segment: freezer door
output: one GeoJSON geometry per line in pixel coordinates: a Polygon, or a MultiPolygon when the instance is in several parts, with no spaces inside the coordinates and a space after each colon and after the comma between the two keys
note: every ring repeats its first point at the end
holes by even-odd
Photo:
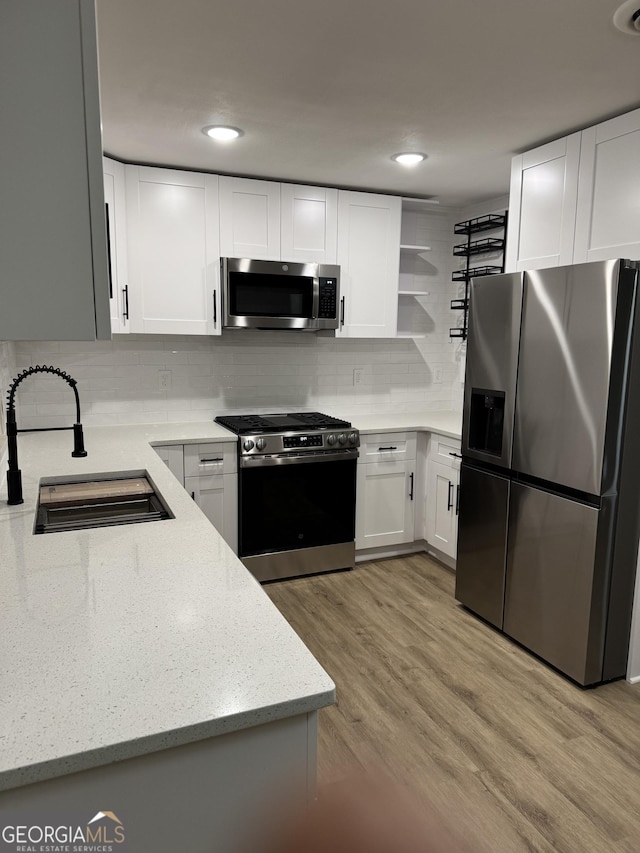
{"type": "Polygon", "coordinates": [[[462,437],[462,451],[464,456],[505,468],[511,468],[513,422],[523,286],[523,273],[480,277],[471,282],[462,437]]]}
{"type": "Polygon", "coordinates": [[[456,598],[471,610],[497,627],[502,629],[505,580],[507,529],[510,482],[506,478],[463,465],[461,471],[459,515],[458,524],[458,549],[456,569],[456,598]]]}
{"type": "MultiPolygon", "coordinates": [[[[549,482],[594,495],[601,494],[608,407],[611,422],[618,419],[621,408],[621,394],[615,393],[620,380],[614,381],[614,393],[610,400],[610,383],[615,327],[617,339],[628,333],[628,317],[617,317],[619,260],[527,272],[525,280],[515,421],[513,464],[514,470],[549,482]]],[[[617,365],[618,375],[625,370],[623,363],[617,365]]]]}
{"type": "Polygon", "coordinates": [[[513,481],[510,504],[504,621],[504,632],[579,683],[591,684],[601,680],[604,639],[604,602],[596,599],[603,599],[602,572],[596,543],[601,510],[540,490],[513,481]]]}

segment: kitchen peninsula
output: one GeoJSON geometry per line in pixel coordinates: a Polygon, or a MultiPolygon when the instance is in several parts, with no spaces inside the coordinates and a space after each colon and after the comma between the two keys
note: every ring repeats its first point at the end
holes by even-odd
{"type": "Polygon", "coordinates": [[[315,795],[317,709],[334,702],[334,684],[149,444],[229,441],[230,433],[212,424],[165,424],[154,432],[150,427],[94,428],[86,430],[87,458],[72,460],[69,434],[54,432],[19,436],[25,504],[7,507],[4,481],[0,495],[0,555],[2,639],[0,645],[0,816],[23,823],[88,822],[99,809],[111,809],[125,827],[131,850],[237,850],[245,831],[257,831],[274,791],[292,806],[315,795]],[[163,521],[37,536],[32,534],[40,478],[145,472],[176,518],[163,521]]]}

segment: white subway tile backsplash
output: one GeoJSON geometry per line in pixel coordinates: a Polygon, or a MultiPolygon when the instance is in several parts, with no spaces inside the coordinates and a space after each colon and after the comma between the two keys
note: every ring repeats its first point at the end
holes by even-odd
{"type": "MultiPolygon", "coordinates": [[[[283,337],[250,332],[214,338],[143,336],[116,336],[95,349],[88,343],[22,342],[14,347],[18,369],[48,361],[68,371],[77,381],[86,425],[208,420],[223,412],[294,410],[298,408],[332,411],[374,412],[449,408],[444,404],[459,371],[448,342],[448,325],[437,341],[433,335],[429,340],[349,340],[297,335],[283,337]],[[158,370],[171,370],[171,390],[158,391],[158,370]],[[433,385],[433,367],[442,368],[443,384],[433,385]],[[361,383],[353,385],[353,370],[361,367],[361,383]],[[446,386],[444,376],[451,377],[446,386]]],[[[56,388],[51,377],[37,377],[20,393],[22,427],[59,426],[73,418],[73,398],[64,387],[56,388]]]]}

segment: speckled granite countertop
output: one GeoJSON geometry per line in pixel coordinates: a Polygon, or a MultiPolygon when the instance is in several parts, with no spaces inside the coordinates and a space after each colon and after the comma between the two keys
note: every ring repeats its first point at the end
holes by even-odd
{"type": "Polygon", "coordinates": [[[462,413],[452,411],[426,412],[388,414],[358,415],[340,414],[339,416],[350,420],[361,432],[368,433],[403,431],[425,431],[460,439],[461,435],[462,413]]]}
{"type": "MultiPolygon", "coordinates": [[[[180,444],[233,440],[236,436],[214,423],[168,424],[95,428],[85,430],[86,459],[71,458],[72,433],[51,432],[19,435],[19,452],[25,503],[14,508],[6,505],[6,481],[3,469],[0,492],[0,791],[317,709],[335,701],[334,684],[248,572],[155,453],[151,444],[180,444]],[[146,470],[176,517],[162,522],[36,536],[32,535],[39,478],[146,470]]],[[[459,437],[461,414],[452,412],[357,416],[335,411],[364,432],[423,430],[459,437]]]]}
{"type": "Polygon", "coordinates": [[[72,433],[51,432],[19,435],[19,456],[23,477],[24,505],[9,507],[6,503],[6,481],[3,469],[0,495],[0,791],[314,710],[332,703],[336,695],[333,682],[153,450],[149,444],[236,440],[229,432],[212,423],[98,428],[85,430],[86,459],[72,459],[72,433]],[[147,470],[175,516],[174,520],[46,535],[32,535],[39,478],[43,477],[147,470]]]}

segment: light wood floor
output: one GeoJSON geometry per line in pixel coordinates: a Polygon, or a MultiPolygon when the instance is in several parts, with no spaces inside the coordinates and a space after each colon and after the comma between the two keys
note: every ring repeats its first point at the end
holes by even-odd
{"type": "Polygon", "coordinates": [[[591,690],[577,688],[459,606],[454,598],[454,574],[424,555],[361,564],[353,571],[267,585],[268,594],[337,684],[337,704],[320,712],[319,782],[338,779],[348,767],[382,766],[474,836],[485,840],[478,848],[504,853],[520,851],[640,851],[640,688],[620,681],[591,690]]]}

